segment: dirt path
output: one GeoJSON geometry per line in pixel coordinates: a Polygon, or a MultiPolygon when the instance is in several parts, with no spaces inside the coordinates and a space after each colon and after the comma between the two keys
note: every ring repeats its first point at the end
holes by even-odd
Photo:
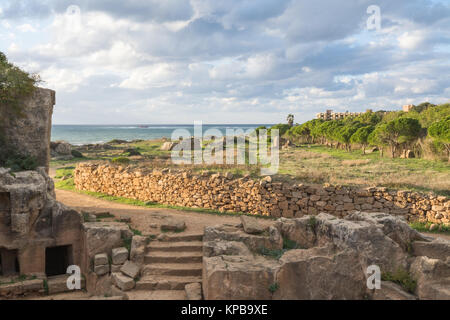
{"type": "MultiPolygon", "coordinates": [[[[115,216],[112,220],[122,217],[131,217],[131,227],[140,231],[145,235],[159,233],[159,226],[165,219],[184,220],[187,226],[186,233],[203,233],[204,227],[221,224],[239,224],[241,219],[237,216],[230,216],[202,213],[182,211],[170,209],[150,208],[141,207],[118,203],[99,199],[86,195],[70,191],[60,190],[56,190],[56,194],[57,200],[68,206],[80,211],[94,212],[98,213],[103,212],[109,212],[115,216]]],[[[269,225],[274,222],[270,220],[260,219],[262,225],[269,225]]]]}

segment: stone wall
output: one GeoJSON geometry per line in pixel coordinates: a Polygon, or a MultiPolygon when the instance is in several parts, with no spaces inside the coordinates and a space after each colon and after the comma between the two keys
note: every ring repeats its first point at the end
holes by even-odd
{"type": "Polygon", "coordinates": [[[37,88],[32,96],[23,101],[21,108],[23,112],[23,116],[14,118],[8,118],[5,124],[5,134],[6,144],[24,155],[28,155],[36,157],[39,166],[47,167],[50,159],[50,148],[51,130],[53,107],[55,103],[55,92],[49,89],[37,88]]]}
{"type": "Polygon", "coordinates": [[[168,169],[147,171],[100,164],[81,163],[77,166],[74,172],[76,189],[170,205],[203,208],[233,212],[242,212],[277,217],[297,217],[325,212],[342,217],[356,210],[387,213],[405,216],[408,221],[420,220],[436,223],[450,224],[450,200],[443,196],[423,195],[415,192],[401,191],[389,191],[384,188],[359,188],[325,185],[321,186],[301,185],[291,185],[273,182],[269,176],[257,182],[247,177],[234,179],[231,174],[193,175],[188,171],[175,171],[168,169]]]}

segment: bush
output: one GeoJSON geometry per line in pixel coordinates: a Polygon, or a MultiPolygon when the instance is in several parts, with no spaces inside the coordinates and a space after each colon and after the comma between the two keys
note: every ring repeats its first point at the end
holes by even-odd
{"type": "Polygon", "coordinates": [[[7,151],[0,154],[0,167],[4,167],[9,168],[14,172],[22,171],[27,170],[36,170],[38,164],[36,158],[31,156],[27,156],[20,154],[14,153],[16,152],[5,150],[7,151]]]}
{"type": "Polygon", "coordinates": [[[141,154],[138,150],[130,148],[131,149],[126,149],[123,154],[125,156],[140,156],[141,154]]]}
{"type": "Polygon", "coordinates": [[[130,159],[129,159],[125,157],[116,157],[111,160],[112,163],[117,164],[128,165],[130,163],[130,159]]]}
{"type": "Polygon", "coordinates": [[[78,158],[82,158],[84,157],[82,153],[77,150],[72,150],[71,153],[73,157],[78,158]]]}

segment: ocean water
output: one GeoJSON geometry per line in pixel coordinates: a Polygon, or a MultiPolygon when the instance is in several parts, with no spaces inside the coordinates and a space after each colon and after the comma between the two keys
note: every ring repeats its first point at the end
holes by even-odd
{"type": "MultiPolygon", "coordinates": [[[[52,125],[52,141],[64,140],[74,145],[104,143],[116,139],[131,141],[137,139],[147,140],[158,139],[165,137],[170,139],[174,131],[178,129],[187,130],[192,137],[194,134],[194,125],[147,125],[143,126],[137,125],[52,125]]],[[[243,124],[213,125],[207,125],[203,124],[202,129],[203,134],[210,129],[214,129],[219,130],[225,137],[227,129],[237,130],[241,129],[245,132],[248,130],[252,130],[262,125],[271,126],[266,124],[252,124],[247,125],[243,124]]]]}

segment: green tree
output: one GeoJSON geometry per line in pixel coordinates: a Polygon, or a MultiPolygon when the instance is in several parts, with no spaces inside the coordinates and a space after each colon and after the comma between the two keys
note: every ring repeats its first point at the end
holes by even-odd
{"type": "Polygon", "coordinates": [[[355,133],[351,136],[350,141],[351,143],[355,143],[360,145],[362,146],[363,154],[365,154],[366,148],[368,146],[369,142],[369,138],[370,134],[374,131],[374,126],[365,126],[358,129],[357,129],[355,133]]]}
{"type": "Polygon", "coordinates": [[[450,116],[445,119],[435,123],[431,125],[428,129],[428,133],[431,137],[434,140],[439,142],[443,144],[446,150],[448,159],[448,162],[450,162],[450,116]]]}
{"type": "Polygon", "coordinates": [[[399,148],[399,147],[418,138],[420,134],[422,127],[417,119],[407,118],[398,118],[389,122],[379,125],[374,132],[376,136],[371,138],[375,141],[384,145],[388,144],[391,148],[391,154],[393,158],[399,148]]]}

